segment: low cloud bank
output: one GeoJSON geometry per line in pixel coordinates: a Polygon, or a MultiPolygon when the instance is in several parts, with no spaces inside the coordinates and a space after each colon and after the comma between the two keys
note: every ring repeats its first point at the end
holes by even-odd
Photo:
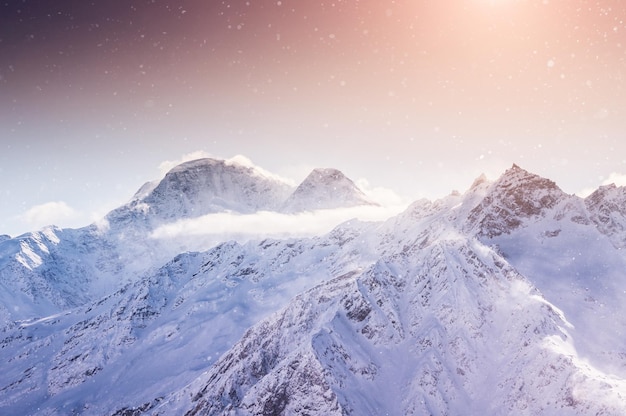
{"type": "Polygon", "coordinates": [[[397,205],[388,207],[368,206],[310,211],[294,214],[285,214],[267,211],[250,214],[220,213],[210,214],[197,218],[180,220],[157,228],[150,236],[156,239],[169,239],[190,238],[204,236],[225,237],[238,240],[247,240],[257,238],[271,238],[304,237],[323,234],[328,232],[341,223],[353,219],[357,219],[365,221],[382,221],[397,214],[405,209],[407,205],[397,205]]]}

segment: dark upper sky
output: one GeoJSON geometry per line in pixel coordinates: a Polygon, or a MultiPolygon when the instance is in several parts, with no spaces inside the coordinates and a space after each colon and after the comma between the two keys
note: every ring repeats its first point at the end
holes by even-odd
{"type": "Polygon", "coordinates": [[[626,103],[624,85],[626,66],[626,2],[615,0],[583,1],[560,0],[340,1],[199,1],[0,1],[0,234],[40,226],[23,215],[29,208],[52,201],[67,203],[74,217],[88,223],[87,213],[123,202],[146,180],[158,177],[158,163],[198,150],[227,158],[240,152],[267,169],[300,179],[314,166],[337,166],[353,178],[367,177],[373,185],[390,187],[409,197],[443,195],[455,187],[464,190],[481,171],[495,176],[514,162],[553,179],[570,193],[592,187],[626,172],[626,103]]]}

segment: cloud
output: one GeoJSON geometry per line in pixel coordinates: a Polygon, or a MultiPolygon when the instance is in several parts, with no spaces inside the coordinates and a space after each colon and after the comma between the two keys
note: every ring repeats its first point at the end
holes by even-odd
{"type": "Polygon", "coordinates": [[[406,206],[379,207],[375,206],[361,206],[357,207],[321,210],[292,214],[285,214],[267,211],[263,211],[253,214],[218,213],[206,215],[198,218],[181,220],[159,227],[152,233],[151,237],[157,239],[175,239],[183,238],[188,241],[195,237],[202,237],[213,236],[220,240],[229,239],[244,241],[256,238],[275,238],[304,237],[323,234],[328,232],[341,223],[353,219],[359,219],[365,221],[381,221],[401,212],[406,206]]]}
{"type": "Polygon", "coordinates": [[[32,229],[38,229],[48,225],[56,225],[62,227],[75,223],[77,219],[83,219],[82,215],[63,201],[58,201],[54,202],[49,202],[38,205],[32,207],[16,218],[32,229]]]}
{"type": "MultiPolygon", "coordinates": [[[[619,187],[626,186],[626,174],[615,172],[611,172],[607,178],[602,181],[600,185],[603,186],[614,184],[619,187]]],[[[577,195],[584,198],[590,195],[597,190],[594,188],[586,188],[576,192],[576,196],[577,195]]]]}
{"type": "Polygon", "coordinates": [[[576,196],[583,198],[585,198],[592,194],[592,193],[596,191],[596,189],[594,188],[583,188],[583,189],[576,192],[575,193],[576,196]]]}
{"type": "Polygon", "coordinates": [[[614,184],[619,187],[622,186],[626,186],[626,174],[619,173],[615,172],[612,172],[607,179],[603,181],[602,185],[607,185],[614,184]]]}
{"type": "Polygon", "coordinates": [[[412,201],[402,197],[392,190],[388,188],[380,187],[372,187],[367,179],[361,178],[355,181],[355,183],[359,189],[369,197],[372,201],[377,203],[382,206],[388,207],[397,206],[408,206],[412,201]]]}
{"type": "MultiPolygon", "coordinates": [[[[292,214],[264,211],[252,214],[243,214],[223,212],[190,219],[184,219],[158,227],[150,236],[155,239],[168,240],[199,249],[215,242],[231,239],[243,242],[251,239],[302,237],[325,234],[341,223],[353,219],[368,221],[382,221],[400,213],[412,202],[400,196],[390,189],[371,186],[367,179],[360,179],[354,182],[369,198],[380,206],[362,206],[346,208],[319,210],[292,214]]],[[[258,174],[279,180],[294,186],[295,181],[267,171],[257,166],[248,157],[237,155],[228,159],[224,159],[226,164],[253,168],[258,174]]],[[[160,169],[164,173],[181,163],[187,161],[205,157],[215,157],[204,151],[197,151],[184,155],[176,161],[165,161],[160,164],[160,169]]]]}

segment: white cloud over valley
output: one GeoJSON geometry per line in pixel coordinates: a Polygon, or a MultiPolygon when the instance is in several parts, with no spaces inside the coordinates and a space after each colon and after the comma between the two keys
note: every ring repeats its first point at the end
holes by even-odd
{"type": "Polygon", "coordinates": [[[317,235],[328,232],[341,223],[353,219],[357,219],[365,221],[380,221],[389,218],[405,209],[405,204],[385,207],[377,206],[368,206],[310,211],[294,214],[284,214],[276,212],[264,211],[253,214],[215,213],[192,219],[185,219],[159,227],[152,233],[152,237],[158,239],[171,239],[213,236],[243,241],[256,238],[272,238],[303,237],[317,235]]]}

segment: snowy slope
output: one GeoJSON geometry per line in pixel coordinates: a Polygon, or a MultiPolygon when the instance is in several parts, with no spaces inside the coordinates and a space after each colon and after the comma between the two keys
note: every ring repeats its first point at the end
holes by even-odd
{"type": "Polygon", "coordinates": [[[495,253],[474,242],[459,240],[436,243],[410,258],[399,257],[380,261],[363,273],[350,273],[329,281],[293,300],[288,307],[247,331],[243,338],[208,371],[188,386],[161,401],[150,414],[297,414],[330,415],[397,414],[410,415],[433,414],[622,414],[626,409],[623,399],[625,383],[598,372],[576,357],[567,330],[569,326],[557,308],[547,301],[495,253]]]}
{"type": "MultiPolygon", "coordinates": [[[[249,330],[239,342],[201,377],[163,400],[149,413],[154,414],[449,414],[623,414],[626,410],[626,378],[623,369],[625,345],[619,305],[603,306],[616,319],[606,325],[584,326],[581,317],[598,320],[593,310],[573,311],[574,325],[560,307],[578,299],[575,291],[571,298],[544,285],[545,274],[540,273],[548,259],[537,261],[536,253],[519,254],[534,246],[525,240],[518,240],[518,251],[509,251],[494,242],[495,236],[516,240],[546,221],[555,221],[569,231],[568,238],[548,252],[552,257],[568,246],[583,244],[589,239],[578,227],[602,240],[593,222],[582,224],[583,200],[563,194],[554,184],[515,166],[493,184],[479,179],[465,195],[452,195],[438,202],[418,201],[403,214],[356,238],[365,241],[377,240],[378,261],[363,271],[356,270],[328,281],[294,299],[289,306],[249,330]],[[596,355],[604,359],[589,361],[587,340],[591,333],[596,355]],[[520,272],[522,259],[535,267],[520,272]],[[536,279],[549,295],[540,292],[531,279],[536,279]]],[[[620,251],[599,246],[595,257],[624,259],[620,251]]],[[[575,279],[567,271],[551,274],[551,279],[568,285],[575,279]]],[[[617,276],[625,269],[614,263],[608,267],[617,276]]],[[[553,227],[542,238],[556,238],[553,227]]],[[[620,281],[623,294],[626,283],[620,281]]]]}
{"type": "Polygon", "coordinates": [[[181,254],[154,274],[150,274],[97,302],[46,318],[15,323],[4,335],[0,356],[7,361],[5,380],[11,375],[13,380],[0,388],[4,398],[0,403],[0,409],[17,414],[28,414],[36,408],[45,410],[46,414],[65,414],[90,410],[98,414],[112,413],[121,408],[120,404],[152,403],[198,376],[223,353],[231,347],[247,328],[285,305],[299,293],[348,270],[371,264],[375,256],[354,250],[359,226],[349,227],[339,228],[325,238],[288,241],[263,241],[242,245],[232,242],[222,244],[207,252],[181,254]]]}
{"type": "MultiPolygon", "coordinates": [[[[183,253],[159,264],[147,254],[160,248],[142,245],[138,237],[151,224],[150,209],[133,203],[109,217],[108,240],[110,249],[92,242],[88,249],[74,250],[70,261],[54,254],[69,231],[52,229],[26,237],[32,253],[21,247],[22,269],[52,268],[52,264],[95,267],[101,257],[108,277],[125,276],[130,259],[143,251],[147,260],[120,287],[78,305],[56,305],[56,312],[31,311],[29,319],[8,319],[0,335],[0,360],[6,363],[0,376],[0,414],[161,414],[414,414],[620,415],[626,413],[626,256],[623,251],[624,189],[604,187],[585,200],[562,192],[555,183],[514,166],[493,183],[479,177],[465,194],[456,193],[437,201],[418,200],[403,213],[382,223],[347,222],[325,236],[303,239],[227,242],[202,253],[183,253]]],[[[146,205],[158,185],[147,186],[136,199],[146,205]]],[[[16,258],[2,255],[6,282],[16,258]]],[[[0,245],[11,254],[20,241],[7,240],[0,245]]],[[[47,284],[59,293],[72,289],[70,280],[64,285],[47,284]]],[[[96,274],[78,288],[102,284],[96,274]]]]}
{"type": "Polygon", "coordinates": [[[130,268],[137,262],[124,256],[115,248],[110,240],[104,238],[96,227],[88,227],[78,230],[63,230],[53,227],[48,227],[40,231],[26,234],[16,238],[0,242],[0,283],[3,289],[0,294],[0,304],[5,307],[12,319],[22,319],[49,315],[91,300],[94,294],[98,297],[118,287],[119,271],[130,268]]]}

